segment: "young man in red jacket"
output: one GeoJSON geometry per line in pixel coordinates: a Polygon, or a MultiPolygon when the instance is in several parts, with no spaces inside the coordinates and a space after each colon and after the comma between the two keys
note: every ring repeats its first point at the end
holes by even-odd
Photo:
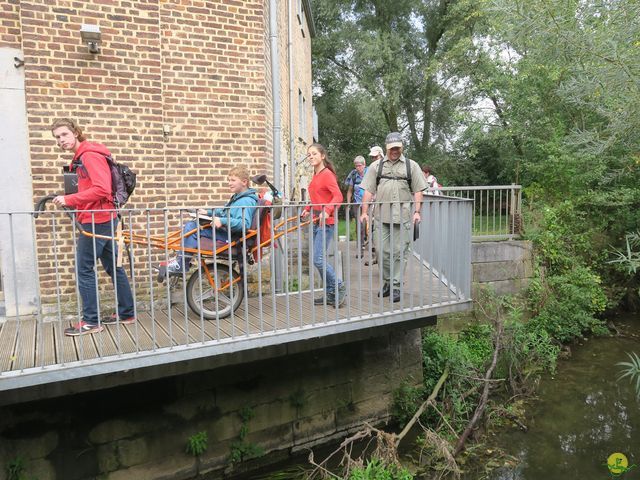
{"type": "MultiPolygon", "coordinates": [[[[97,333],[103,330],[103,324],[130,324],[135,322],[134,300],[126,273],[123,267],[116,267],[114,276],[114,267],[117,254],[117,244],[111,240],[88,236],[80,233],[77,240],[76,256],[78,289],[82,300],[83,319],[65,331],[65,335],[72,336],[97,333]],[[98,283],[95,266],[98,257],[105,270],[115,283],[118,302],[118,312],[100,321],[98,307],[98,283]]],[[[77,124],[69,119],[58,119],[53,123],[51,130],[58,145],[65,151],[70,151],[74,153],[70,168],[78,174],[78,192],[70,195],[59,195],[52,200],[54,204],[74,210],[78,210],[77,219],[85,231],[109,237],[114,237],[118,220],[113,201],[110,169],[106,157],[112,155],[104,145],[88,142],[77,124]]]]}

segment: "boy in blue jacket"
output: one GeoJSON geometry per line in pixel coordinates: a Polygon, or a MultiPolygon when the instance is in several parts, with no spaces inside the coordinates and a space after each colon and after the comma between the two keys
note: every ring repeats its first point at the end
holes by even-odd
{"type": "MultiPolygon", "coordinates": [[[[232,193],[231,198],[224,207],[213,210],[198,209],[199,215],[207,215],[212,217],[211,227],[198,230],[200,237],[213,239],[215,245],[216,239],[226,242],[229,238],[229,231],[233,236],[247,231],[251,226],[258,201],[256,190],[248,188],[249,180],[249,173],[246,167],[233,167],[228,173],[229,188],[232,193]]],[[[193,253],[186,253],[178,256],[167,264],[166,270],[169,275],[182,275],[184,261],[185,272],[189,270],[193,253]]],[[[198,239],[196,233],[184,236],[198,227],[195,221],[189,221],[183,227],[183,248],[197,249],[198,239]]]]}

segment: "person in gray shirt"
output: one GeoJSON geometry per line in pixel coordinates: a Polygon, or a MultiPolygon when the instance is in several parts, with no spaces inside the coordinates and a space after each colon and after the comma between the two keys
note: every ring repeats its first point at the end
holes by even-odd
{"type": "Polygon", "coordinates": [[[427,188],[424,176],[418,164],[403,155],[403,142],[400,133],[392,132],[385,138],[386,154],[383,158],[372,163],[366,173],[361,185],[365,191],[363,196],[361,222],[368,222],[368,208],[373,196],[380,203],[375,210],[377,238],[374,242],[378,248],[378,258],[382,272],[384,284],[379,296],[391,296],[393,302],[400,302],[400,290],[412,239],[413,226],[421,221],[422,191],[427,188]]]}

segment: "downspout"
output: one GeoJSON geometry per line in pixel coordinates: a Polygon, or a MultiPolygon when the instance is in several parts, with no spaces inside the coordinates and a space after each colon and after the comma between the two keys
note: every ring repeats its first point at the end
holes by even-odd
{"type": "Polygon", "coordinates": [[[295,176],[297,173],[297,164],[295,160],[295,146],[294,123],[294,110],[293,106],[294,100],[294,83],[293,60],[293,56],[292,21],[292,7],[291,0],[288,0],[288,23],[287,27],[288,31],[288,62],[289,84],[289,134],[290,138],[289,153],[289,196],[292,200],[294,194],[295,176]]]}
{"type": "Polygon", "coordinates": [[[281,119],[280,76],[278,42],[277,7],[277,0],[269,0],[270,41],[272,88],[273,114],[273,183],[279,189],[281,189],[281,160],[280,155],[282,130],[281,119]]]}
{"type": "MultiPolygon", "coordinates": [[[[270,40],[271,68],[272,99],[273,105],[273,184],[281,191],[281,138],[282,133],[281,116],[280,80],[278,38],[277,9],[277,0],[269,0],[269,18],[270,40]]],[[[280,249],[274,249],[274,272],[275,293],[282,293],[282,280],[284,259],[280,249]]]]}

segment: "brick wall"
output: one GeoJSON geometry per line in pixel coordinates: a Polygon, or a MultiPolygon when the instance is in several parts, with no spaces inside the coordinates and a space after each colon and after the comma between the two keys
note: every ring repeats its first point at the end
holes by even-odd
{"type": "MultiPolygon", "coordinates": [[[[234,165],[244,164],[253,172],[272,172],[272,110],[268,12],[268,1],[227,1],[146,0],[138,1],[100,0],[92,1],[3,1],[0,45],[23,49],[25,61],[25,80],[34,199],[61,190],[60,168],[71,159],[56,149],[49,127],[55,117],[66,116],[77,119],[90,140],[106,144],[117,160],[129,164],[138,174],[139,184],[130,203],[131,208],[219,205],[227,198],[226,171],[234,165]],[[101,53],[93,56],[81,41],[79,30],[83,23],[98,24],[102,33],[101,53]]],[[[47,297],[56,292],[56,277],[53,265],[57,261],[61,293],[73,292],[72,234],[68,221],[60,218],[56,226],[58,234],[54,242],[51,221],[38,220],[38,243],[42,296],[47,297]]],[[[160,216],[152,220],[152,234],[161,230],[160,216]]],[[[147,276],[148,272],[141,268],[139,274],[147,276]]],[[[282,78],[287,79],[285,63],[282,78]]]]}
{"type": "Polygon", "coordinates": [[[3,18],[0,22],[0,45],[19,49],[21,46],[21,34],[19,8],[19,0],[4,0],[0,5],[0,18],[3,18]]]}

